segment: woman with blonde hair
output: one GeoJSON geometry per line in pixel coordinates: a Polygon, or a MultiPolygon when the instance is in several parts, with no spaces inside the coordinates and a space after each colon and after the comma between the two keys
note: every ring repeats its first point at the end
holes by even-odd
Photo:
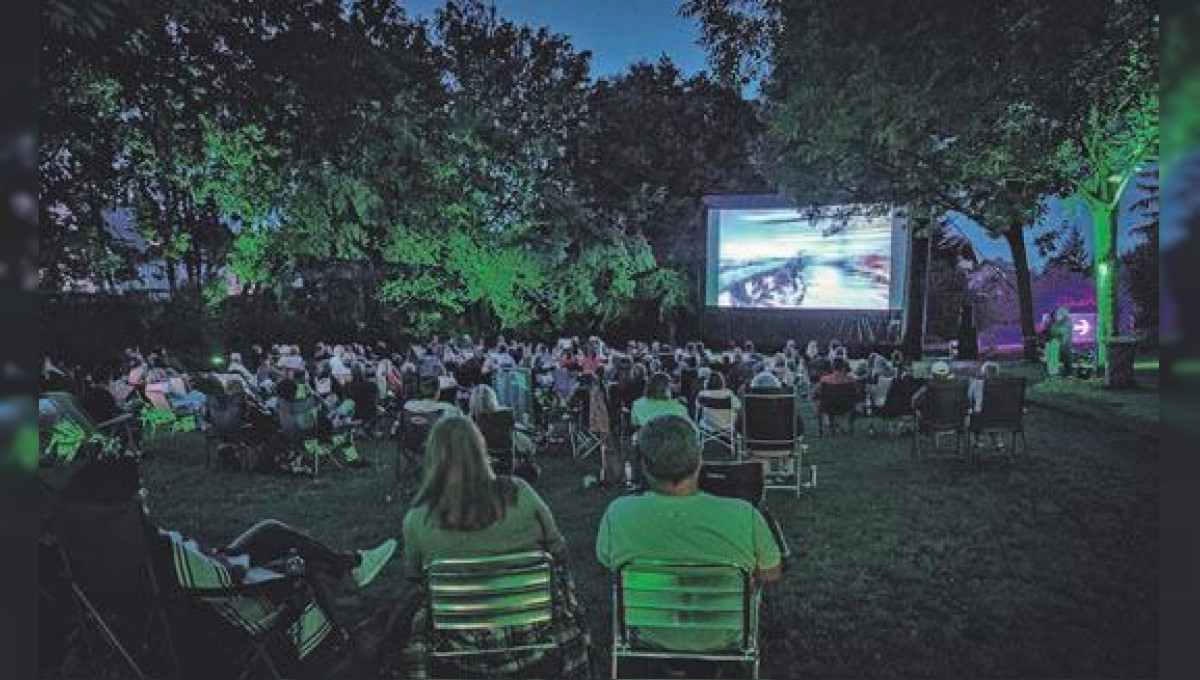
{"type": "MultiPolygon", "coordinates": [[[[428,566],[437,559],[480,558],[536,550],[549,552],[560,572],[559,584],[565,615],[559,639],[562,667],[551,669],[539,668],[553,657],[542,650],[510,653],[500,660],[490,656],[464,657],[457,661],[455,673],[490,676],[498,670],[488,664],[504,663],[506,674],[523,674],[536,668],[549,671],[548,677],[574,677],[587,673],[589,643],[584,614],[574,595],[567,569],[569,550],[549,508],[529,484],[519,478],[495,474],[490,465],[483,435],[470,419],[461,415],[440,418],[431,431],[426,446],[423,481],[403,521],[403,531],[406,578],[419,590],[428,566]]],[[[405,653],[405,676],[422,677],[423,651],[430,647],[426,609],[417,598],[409,604],[415,608],[412,631],[405,653]]],[[[551,624],[539,624],[532,629],[514,627],[502,631],[505,639],[544,637],[551,624]]],[[[477,641],[468,634],[445,641],[451,647],[473,648],[477,641]]]]}

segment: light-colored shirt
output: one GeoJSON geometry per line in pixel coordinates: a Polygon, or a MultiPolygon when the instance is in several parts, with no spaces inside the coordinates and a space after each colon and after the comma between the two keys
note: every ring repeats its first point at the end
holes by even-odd
{"type": "Polygon", "coordinates": [[[474,531],[455,531],[441,528],[425,506],[412,507],[406,514],[403,523],[403,533],[406,576],[411,579],[422,578],[425,567],[434,560],[441,559],[487,557],[529,550],[545,550],[562,562],[567,556],[566,541],[559,530],[547,505],[527,482],[519,478],[508,478],[516,487],[515,502],[507,508],[503,517],[486,528],[474,531]]]}
{"type": "Polygon", "coordinates": [[[665,415],[679,415],[685,417],[689,417],[687,409],[684,405],[673,399],[662,400],[643,397],[633,401],[631,410],[632,422],[635,427],[640,427],[654,418],[665,415]]]}
{"type": "MultiPolygon", "coordinates": [[[[596,554],[602,565],[614,570],[638,559],[689,562],[735,563],[748,569],[767,570],[780,566],[781,554],[764,516],[748,502],[740,499],[715,496],[702,492],[684,496],[670,496],[648,491],[644,495],[619,497],[609,505],[601,521],[597,535],[596,554]]],[[[724,635],[729,631],[714,631],[707,635],[690,629],[683,634],[672,631],[642,631],[641,639],[649,643],[684,651],[705,651],[723,648],[735,642],[724,635]]]]}

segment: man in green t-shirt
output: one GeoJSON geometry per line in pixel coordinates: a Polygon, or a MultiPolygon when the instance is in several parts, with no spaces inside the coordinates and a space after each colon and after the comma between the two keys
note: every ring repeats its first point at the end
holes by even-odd
{"type": "MultiPolygon", "coordinates": [[[[691,562],[736,563],[752,570],[757,583],[773,582],[780,577],[781,554],[765,519],[757,509],[744,500],[714,496],[699,491],[700,451],[695,428],[688,419],[674,414],[655,418],[645,424],[638,433],[638,446],[642,454],[642,467],[650,488],[645,494],[619,498],[609,505],[601,522],[597,537],[596,552],[598,560],[608,568],[615,569],[637,559],[691,562]]],[[[644,631],[640,637],[643,642],[679,651],[712,651],[726,647],[732,642],[722,630],[706,634],[689,631],[684,635],[667,631],[644,631]]]]}

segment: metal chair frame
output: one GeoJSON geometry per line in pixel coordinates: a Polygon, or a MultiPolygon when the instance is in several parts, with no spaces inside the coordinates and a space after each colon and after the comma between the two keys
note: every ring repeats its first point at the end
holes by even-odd
{"type": "Polygon", "coordinates": [[[733,397],[731,395],[724,399],[708,399],[702,396],[698,396],[695,405],[693,419],[697,426],[700,447],[702,453],[709,442],[715,442],[730,452],[735,458],[737,454],[736,431],[736,412],[733,406],[733,397]],[[706,425],[702,417],[704,409],[708,408],[719,410],[713,403],[726,403],[730,414],[729,426],[725,428],[713,428],[706,425]]]}
{"type": "Polygon", "coordinates": [[[556,565],[551,555],[543,551],[528,551],[498,556],[433,560],[425,569],[428,620],[435,639],[441,633],[456,631],[495,630],[513,626],[529,626],[550,622],[549,640],[539,643],[479,650],[439,650],[436,641],[429,653],[433,659],[443,660],[483,656],[522,651],[558,652],[562,629],[562,606],[556,586],[556,565]]]}
{"type": "Polygon", "coordinates": [[[613,578],[611,678],[620,678],[620,660],[632,658],[694,660],[738,663],[749,668],[752,678],[758,678],[760,662],[759,625],[762,591],[756,586],[749,568],[733,563],[703,563],[639,560],[620,567],[613,578]],[[692,652],[639,648],[631,638],[629,629],[640,627],[637,622],[657,619],[656,623],[670,622],[659,626],[680,629],[733,629],[705,620],[705,613],[713,617],[740,618],[740,643],[735,651],[692,652]],[[735,579],[740,587],[736,590],[718,583],[735,579]],[[634,593],[644,594],[645,600],[629,596],[634,593]]]}
{"type": "Polygon", "coordinates": [[[792,484],[779,484],[765,483],[766,490],[791,490],[799,497],[803,488],[815,488],[815,470],[812,478],[808,481],[803,481],[803,454],[806,447],[802,435],[798,435],[795,419],[795,392],[789,391],[779,393],[763,393],[745,392],[742,396],[742,430],[738,438],[738,460],[765,463],[774,459],[782,459],[788,461],[791,469],[788,475],[792,477],[792,484]],[[786,426],[789,436],[779,439],[765,439],[750,436],[757,422],[755,412],[755,402],[784,401],[788,402],[786,426]]]}

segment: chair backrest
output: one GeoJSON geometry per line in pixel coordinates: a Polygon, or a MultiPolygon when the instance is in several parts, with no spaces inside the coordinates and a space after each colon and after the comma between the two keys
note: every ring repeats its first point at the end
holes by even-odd
{"type": "Polygon", "coordinates": [[[912,397],[926,382],[907,376],[892,379],[887,391],[883,405],[880,411],[880,415],[885,418],[898,418],[912,413],[912,397]]]}
{"type": "Polygon", "coordinates": [[[405,447],[415,452],[423,452],[426,439],[434,424],[445,414],[445,410],[440,410],[424,412],[415,412],[401,409],[402,439],[405,447]]]}
{"type": "Polygon", "coordinates": [[[837,416],[847,414],[854,410],[860,399],[860,386],[855,381],[840,383],[826,383],[821,386],[820,398],[818,402],[821,413],[837,416]]]}
{"type": "Polygon", "coordinates": [[[747,450],[774,450],[791,449],[797,438],[795,411],[795,394],[790,390],[771,392],[763,392],[748,390],[743,396],[744,440],[747,450]]]}
{"type": "Polygon", "coordinates": [[[709,394],[705,394],[701,393],[696,400],[699,407],[705,409],[710,409],[720,411],[729,411],[733,409],[733,399],[732,394],[722,397],[716,397],[709,394]]]}
{"type": "MultiPolygon", "coordinates": [[[[514,627],[529,627],[554,621],[556,612],[554,563],[550,555],[542,551],[530,551],[506,555],[480,558],[435,560],[425,569],[430,619],[434,633],[457,631],[486,631],[514,627]]],[[[546,648],[553,647],[557,642],[552,637],[546,641],[546,648]]],[[[490,649],[479,652],[497,651],[490,649]]]]}
{"type": "Polygon", "coordinates": [[[484,437],[489,451],[511,450],[513,444],[512,434],[515,424],[515,415],[513,409],[503,408],[495,412],[482,414],[476,417],[475,421],[484,437]]]}
{"type": "Polygon", "coordinates": [[[241,396],[225,395],[217,395],[208,399],[206,403],[214,433],[218,436],[229,436],[237,433],[241,426],[247,410],[247,404],[245,398],[241,396]]]}
{"type": "Polygon", "coordinates": [[[950,429],[961,427],[966,416],[969,405],[967,397],[967,381],[956,380],[934,380],[926,384],[927,390],[920,416],[921,423],[925,428],[950,429]]]}
{"type": "Polygon", "coordinates": [[[152,552],[149,534],[150,530],[139,500],[135,498],[120,503],[98,503],[69,500],[43,487],[39,496],[44,530],[59,543],[66,558],[73,579],[99,608],[126,611],[148,608],[146,599],[155,595],[151,576],[152,552]]]}
{"type": "Polygon", "coordinates": [[[972,417],[973,426],[989,428],[1008,429],[1020,429],[1023,420],[1025,391],[1025,377],[999,377],[984,380],[982,411],[972,417]]]}
{"type": "Polygon", "coordinates": [[[736,564],[681,563],[660,561],[634,561],[620,568],[616,574],[614,612],[614,644],[631,647],[630,629],[653,634],[659,642],[665,637],[678,637],[689,632],[703,633],[706,638],[719,637],[720,631],[725,631],[729,639],[738,641],[743,652],[757,645],[757,615],[753,582],[748,569],[736,564]]]}
{"type": "Polygon", "coordinates": [[[276,407],[280,429],[286,436],[293,437],[305,435],[316,429],[320,412],[320,405],[314,396],[310,395],[295,401],[279,399],[276,407]]]}
{"type": "Polygon", "coordinates": [[[563,400],[569,399],[573,394],[577,385],[577,379],[574,373],[566,367],[562,366],[557,366],[553,371],[553,384],[555,393],[563,400]]]}
{"type": "Polygon", "coordinates": [[[757,507],[762,501],[765,489],[764,466],[757,462],[724,462],[714,463],[704,462],[701,468],[699,479],[699,489],[707,493],[725,497],[738,498],[749,502],[757,507]]]}

